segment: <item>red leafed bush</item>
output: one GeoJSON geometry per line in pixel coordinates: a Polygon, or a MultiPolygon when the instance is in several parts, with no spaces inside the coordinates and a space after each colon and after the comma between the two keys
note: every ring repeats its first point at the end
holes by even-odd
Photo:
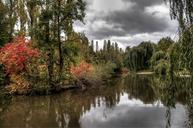
{"type": "Polygon", "coordinates": [[[6,69],[7,73],[12,74],[18,73],[24,71],[26,71],[26,68],[27,64],[30,64],[34,58],[38,58],[40,54],[39,50],[31,47],[31,42],[28,40],[23,36],[17,36],[12,42],[8,43],[3,47],[0,50],[0,63],[4,65],[6,69]]]}
{"type": "Polygon", "coordinates": [[[70,71],[72,72],[70,73],[77,77],[81,77],[82,76],[91,74],[93,71],[93,66],[90,64],[83,61],[78,65],[76,66],[71,66],[70,71]]]}

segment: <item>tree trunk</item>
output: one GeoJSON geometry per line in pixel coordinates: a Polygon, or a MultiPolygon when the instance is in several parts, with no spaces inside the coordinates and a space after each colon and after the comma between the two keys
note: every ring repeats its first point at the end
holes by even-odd
{"type": "Polygon", "coordinates": [[[52,51],[51,49],[47,50],[49,51],[48,54],[48,65],[47,63],[48,68],[49,82],[50,85],[52,85],[53,79],[53,60],[52,62],[53,58],[52,51]]]}
{"type": "MultiPolygon", "coordinates": [[[[52,85],[53,79],[53,67],[54,69],[53,65],[54,67],[53,62],[53,52],[52,47],[53,46],[49,45],[48,52],[48,57],[47,64],[49,79],[49,84],[52,85]]],[[[50,32],[49,25],[49,21],[47,21],[46,25],[45,23],[46,29],[45,27],[46,31],[46,35],[45,33],[46,40],[45,38],[46,42],[46,43],[50,43],[50,32]]]]}
{"type": "Polygon", "coordinates": [[[61,78],[63,67],[63,63],[62,50],[62,46],[60,34],[61,34],[60,27],[60,12],[61,4],[60,0],[58,0],[58,12],[57,19],[58,25],[57,29],[58,35],[58,45],[59,59],[59,78],[61,78]]]}
{"type": "Polygon", "coordinates": [[[9,31],[9,37],[11,41],[13,35],[14,29],[13,16],[13,2],[14,1],[10,0],[9,14],[9,28],[10,26],[9,31]]]}

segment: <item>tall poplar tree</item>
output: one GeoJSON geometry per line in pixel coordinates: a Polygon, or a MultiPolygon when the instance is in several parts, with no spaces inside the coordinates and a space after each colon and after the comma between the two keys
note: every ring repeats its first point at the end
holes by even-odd
{"type": "Polygon", "coordinates": [[[0,1],[0,46],[1,46],[5,43],[9,41],[8,24],[7,20],[8,20],[6,17],[7,13],[8,15],[8,10],[6,6],[4,5],[2,1],[0,1]]]}

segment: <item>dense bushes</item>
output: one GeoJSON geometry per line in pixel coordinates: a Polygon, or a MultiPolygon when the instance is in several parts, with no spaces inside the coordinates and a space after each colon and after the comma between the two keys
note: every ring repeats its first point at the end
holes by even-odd
{"type": "Polygon", "coordinates": [[[105,80],[109,78],[115,74],[115,69],[117,69],[116,64],[109,61],[110,62],[98,64],[93,64],[82,61],[81,63],[76,65],[77,66],[71,66],[71,70],[70,70],[72,75],[74,76],[75,80],[78,80],[80,85],[80,82],[82,82],[81,86],[82,85],[90,85],[88,86],[98,85],[102,84],[104,81],[105,80]]]}
{"type": "Polygon", "coordinates": [[[103,80],[109,78],[115,74],[115,69],[117,69],[117,65],[116,64],[109,61],[109,62],[102,64],[103,63],[96,65],[94,65],[93,77],[97,79],[103,80]]]}
{"type": "Polygon", "coordinates": [[[76,66],[71,66],[71,69],[70,70],[72,75],[73,75],[78,78],[78,77],[82,77],[87,75],[91,75],[91,74],[93,71],[93,66],[90,64],[83,61],[81,63],[76,66]]]}
{"type": "Polygon", "coordinates": [[[0,65],[0,86],[4,85],[4,83],[5,85],[8,79],[6,77],[6,73],[3,65],[0,65]]]}
{"type": "MultiPolygon", "coordinates": [[[[11,93],[14,92],[16,92],[24,90],[28,90],[30,87],[29,81],[25,79],[25,75],[30,75],[27,73],[29,73],[32,66],[33,65],[34,65],[36,60],[38,59],[40,54],[39,50],[35,49],[30,46],[31,42],[30,41],[25,39],[23,36],[18,36],[20,37],[16,37],[12,42],[8,43],[0,49],[0,62],[5,68],[6,74],[9,75],[10,79],[10,84],[9,88],[8,88],[11,93]]],[[[5,73],[4,75],[2,71],[2,81],[5,80],[5,73]]]]}

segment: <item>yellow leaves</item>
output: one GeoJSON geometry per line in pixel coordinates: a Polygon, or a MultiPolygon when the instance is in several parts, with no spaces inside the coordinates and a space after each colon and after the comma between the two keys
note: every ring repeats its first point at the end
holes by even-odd
{"type": "Polygon", "coordinates": [[[29,82],[20,75],[13,74],[13,76],[12,74],[10,78],[11,82],[9,86],[8,84],[7,90],[11,93],[17,93],[21,94],[28,93],[26,92],[30,89],[30,85],[29,82]]]}

